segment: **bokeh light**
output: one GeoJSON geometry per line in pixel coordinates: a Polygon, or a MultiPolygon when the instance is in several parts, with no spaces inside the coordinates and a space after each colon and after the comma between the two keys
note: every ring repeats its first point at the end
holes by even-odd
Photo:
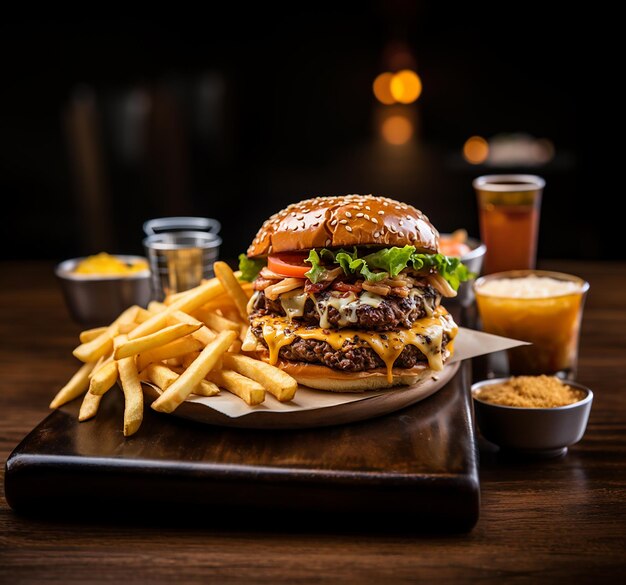
{"type": "Polygon", "coordinates": [[[483,137],[477,136],[471,136],[465,143],[463,147],[463,156],[468,163],[475,164],[480,164],[486,161],[489,155],[489,144],[483,137]]]}
{"type": "Polygon", "coordinates": [[[394,115],[385,119],[381,126],[381,133],[384,140],[393,145],[400,145],[405,144],[411,140],[414,131],[413,124],[407,117],[400,115],[394,115]]]}
{"type": "Polygon", "coordinates": [[[373,91],[376,98],[383,104],[388,105],[395,103],[395,99],[391,92],[391,83],[394,76],[391,72],[384,72],[377,76],[373,84],[373,91]]]}
{"type": "Polygon", "coordinates": [[[390,87],[391,94],[396,101],[400,103],[407,104],[414,102],[418,99],[422,91],[422,83],[420,78],[414,71],[408,70],[402,70],[395,74],[391,80],[390,87]]]}

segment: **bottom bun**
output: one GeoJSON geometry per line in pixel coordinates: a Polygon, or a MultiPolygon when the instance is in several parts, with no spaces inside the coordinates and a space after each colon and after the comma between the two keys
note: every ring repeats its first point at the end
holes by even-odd
{"type": "MultiPolygon", "coordinates": [[[[276,365],[297,380],[301,385],[316,389],[333,392],[358,392],[383,389],[401,385],[413,385],[433,373],[431,369],[424,365],[420,365],[407,369],[394,368],[392,371],[393,375],[393,382],[388,381],[386,368],[380,368],[359,372],[342,372],[321,365],[291,362],[281,359],[276,365]]],[[[261,355],[261,360],[266,356],[261,355]]]]}

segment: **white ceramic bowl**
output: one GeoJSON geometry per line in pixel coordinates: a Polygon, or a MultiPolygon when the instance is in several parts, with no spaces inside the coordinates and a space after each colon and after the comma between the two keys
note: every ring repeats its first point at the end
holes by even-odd
{"type": "MultiPolygon", "coordinates": [[[[57,265],[55,269],[56,276],[61,286],[68,310],[72,318],[82,325],[92,327],[107,325],[113,321],[123,310],[134,304],[145,307],[151,299],[151,282],[149,269],[126,275],[105,275],[75,274],[74,270],[79,262],[85,258],[80,257],[66,260],[57,265]]],[[[145,257],[128,255],[114,255],[126,263],[139,260],[147,261],[145,257]]]]}

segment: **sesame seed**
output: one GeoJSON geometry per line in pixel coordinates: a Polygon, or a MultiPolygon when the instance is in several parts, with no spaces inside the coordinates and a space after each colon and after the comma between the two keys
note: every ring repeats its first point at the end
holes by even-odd
{"type": "Polygon", "coordinates": [[[397,210],[401,210],[401,207],[397,205],[393,207],[397,210]]]}
{"type": "Polygon", "coordinates": [[[346,225],[345,227],[348,232],[352,232],[353,231],[351,227],[346,225]]]}
{"type": "Polygon", "coordinates": [[[348,223],[348,221],[344,219],[343,219],[339,221],[340,224],[344,224],[344,225],[348,223]]]}
{"type": "Polygon", "coordinates": [[[296,231],[298,230],[298,226],[297,225],[292,228],[294,230],[292,231],[296,231]]]}
{"type": "Polygon", "coordinates": [[[313,227],[317,227],[319,224],[319,222],[316,222],[312,224],[313,227]]]}
{"type": "Polygon", "coordinates": [[[404,237],[404,233],[401,231],[398,232],[399,237],[402,237],[400,238],[404,237]]]}
{"type": "Polygon", "coordinates": [[[298,221],[301,221],[305,218],[303,217],[305,216],[301,215],[298,217],[297,218],[298,221]]]}
{"type": "Polygon", "coordinates": [[[357,213],[356,216],[358,218],[364,217],[363,216],[364,214],[360,212],[361,213],[357,213]]]}
{"type": "Polygon", "coordinates": [[[412,219],[410,215],[408,215],[405,217],[409,220],[411,220],[412,219]]]}
{"type": "Polygon", "coordinates": [[[347,218],[352,218],[352,216],[351,212],[347,211],[346,212],[345,214],[347,218]]]}
{"type": "Polygon", "coordinates": [[[378,220],[374,217],[372,217],[371,220],[373,223],[378,224],[378,220]]]}
{"type": "Polygon", "coordinates": [[[291,216],[295,217],[297,214],[295,212],[291,212],[291,216]]]}
{"type": "Polygon", "coordinates": [[[315,217],[316,219],[320,219],[322,217],[322,213],[318,213],[320,214],[316,214],[315,217]]]}
{"type": "Polygon", "coordinates": [[[365,208],[366,210],[371,211],[371,210],[370,206],[366,205],[365,208]]]}
{"type": "Polygon", "coordinates": [[[397,233],[397,231],[394,226],[389,226],[389,228],[388,228],[391,233],[397,233]]]}
{"type": "Polygon", "coordinates": [[[370,216],[368,214],[364,214],[365,219],[370,220],[370,216]]]}
{"type": "Polygon", "coordinates": [[[326,246],[329,246],[331,243],[331,239],[327,239],[325,243],[326,246]]]}
{"type": "Polygon", "coordinates": [[[330,223],[331,226],[335,226],[337,224],[337,220],[335,219],[333,219],[330,223]]]}
{"type": "Polygon", "coordinates": [[[375,233],[374,231],[374,237],[376,238],[380,237],[381,233],[380,235],[380,232],[376,231],[375,233]]]}
{"type": "Polygon", "coordinates": [[[399,220],[399,225],[402,226],[403,226],[403,220],[401,220],[403,219],[399,220]]]}
{"type": "Polygon", "coordinates": [[[379,210],[381,211],[378,211],[379,216],[380,215],[384,215],[384,211],[383,210],[379,210]]]}
{"type": "Polygon", "coordinates": [[[384,201],[383,204],[383,206],[387,207],[389,204],[388,202],[384,201]]]}

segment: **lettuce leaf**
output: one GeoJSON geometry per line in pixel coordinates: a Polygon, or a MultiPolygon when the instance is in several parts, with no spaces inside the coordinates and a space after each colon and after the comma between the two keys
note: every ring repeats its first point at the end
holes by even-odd
{"type": "Polygon", "coordinates": [[[242,272],[240,280],[251,282],[255,280],[261,270],[266,265],[266,261],[262,259],[250,259],[243,253],[238,256],[239,262],[239,270],[242,272]]]}
{"type": "Polygon", "coordinates": [[[325,271],[323,263],[340,265],[346,275],[361,276],[366,280],[372,282],[380,281],[388,277],[395,277],[408,266],[412,266],[416,270],[434,271],[439,273],[456,291],[461,283],[475,276],[462,263],[459,258],[449,257],[442,254],[427,254],[417,253],[414,246],[407,245],[401,248],[397,247],[385,248],[359,258],[356,246],[352,251],[342,249],[336,252],[324,248],[311,251],[306,261],[312,265],[312,269],[305,274],[313,283],[320,281],[325,271]]]}
{"type": "Polygon", "coordinates": [[[321,259],[319,254],[315,249],[311,249],[308,258],[304,261],[311,264],[311,269],[304,274],[314,284],[318,282],[326,271],[324,267],[321,263],[321,259]]]}
{"type": "MultiPolygon", "coordinates": [[[[409,265],[417,271],[430,271],[437,272],[451,285],[453,289],[457,290],[461,283],[475,277],[462,262],[459,258],[446,256],[442,254],[427,254],[417,253],[414,246],[407,245],[401,248],[397,247],[385,248],[369,254],[359,257],[356,246],[352,251],[343,249],[334,252],[326,248],[310,250],[309,255],[305,262],[311,264],[311,269],[304,274],[313,284],[322,280],[328,266],[340,265],[346,275],[359,276],[370,282],[377,282],[389,277],[395,277],[409,265]]],[[[239,256],[241,273],[241,279],[251,281],[255,279],[259,272],[265,264],[264,260],[247,258],[244,253],[239,256]]]]}

